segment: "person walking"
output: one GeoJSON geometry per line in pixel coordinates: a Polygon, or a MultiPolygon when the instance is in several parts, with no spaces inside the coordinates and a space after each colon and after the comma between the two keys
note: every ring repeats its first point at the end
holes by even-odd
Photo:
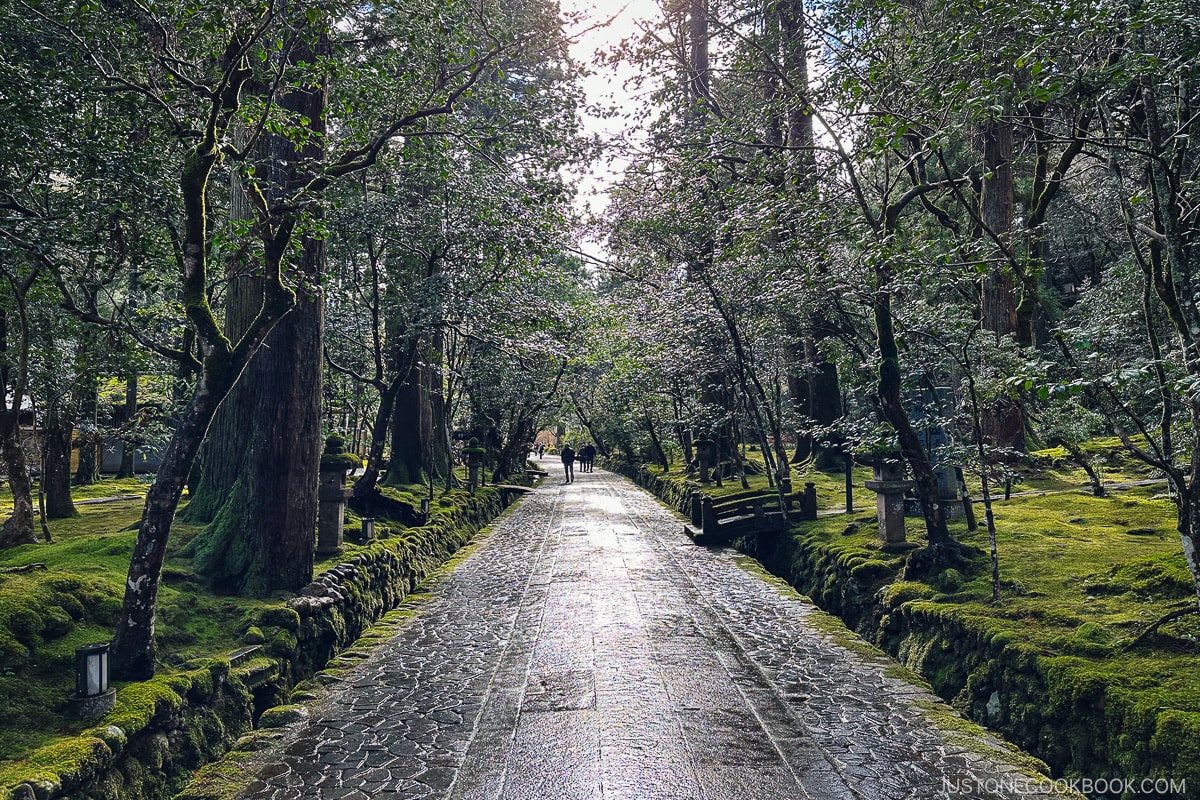
{"type": "Polygon", "coordinates": [[[573,483],[574,471],[573,467],[575,458],[575,451],[571,448],[569,444],[565,444],[561,451],[561,458],[564,469],[564,483],[573,483]]]}

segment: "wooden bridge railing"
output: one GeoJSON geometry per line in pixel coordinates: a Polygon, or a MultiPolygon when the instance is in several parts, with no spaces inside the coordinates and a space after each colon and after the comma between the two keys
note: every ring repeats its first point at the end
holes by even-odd
{"type": "Polygon", "coordinates": [[[727,545],[736,538],[753,535],[761,537],[776,535],[784,530],[791,522],[816,519],[816,492],[814,483],[806,483],[804,492],[785,494],[781,500],[779,493],[748,492],[720,497],[715,499],[698,490],[693,490],[691,498],[691,525],[685,527],[686,532],[700,545],[727,545]]]}

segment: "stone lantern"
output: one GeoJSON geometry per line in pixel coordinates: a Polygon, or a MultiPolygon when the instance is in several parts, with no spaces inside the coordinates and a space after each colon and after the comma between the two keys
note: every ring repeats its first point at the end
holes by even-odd
{"type": "Polygon", "coordinates": [[[480,470],[486,450],[479,446],[479,439],[472,437],[463,451],[468,469],[468,490],[473,495],[476,487],[480,485],[480,470]]]}
{"type": "Polygon", "coordinates": [[[707,483],[711,481],[711,471],[716,465],[716,446],[714,441],[706,438],[694,440],[699,471],[699,479],[702,484],[707,483]]]}
{"type": "Polygon", "coordinates": [[[345,481],[349,472],[361,465],[361,460],[355,455],[345,452],[343,439],[331,435],[326,441],[320,462],[318,499],[319,503],[317,544],[316,552],[319,556],[337,553],[343,541],[345,504],[353,490],[345,488],[345,481]]]}
{"type": "Polygon", "coordinates": [[[904,465],[899,453],[894,452],[875,456],[873,464],[873,480],[864,481],[864,487],[877,493],[877,510],[880,535],[885,544],[898,544],[906,542],[904,494],[915,485],[913,481],[904,478],[904,465]]]}

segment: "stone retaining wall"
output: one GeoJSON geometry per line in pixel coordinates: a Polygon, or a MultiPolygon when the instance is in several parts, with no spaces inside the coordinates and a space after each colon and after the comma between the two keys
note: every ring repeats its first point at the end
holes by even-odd
{"type": "Polygon", "coordinates": [[[432,524],[407,530],[402,536],[375,542],[299,591],[294,599],[260,613],[254,627],[262,645],[252,652],[193,662],[185,670],[118,689],[115,709],[96,726],[76,737],[38,750],[14,765],[0,787],[0,796],[17,800],[120,800],[165,798],[180,790],[197,768],[225,753],[265,709],[285,702],[291,687],[319,670],[382,615],[399,604],[422,581],[503,510],[514,494],[484,487],[464,507],[436,509],[432,524]]]}
{"type": "MultiPolygon", "coordinates": [[[[1092,663],[1076,657],[1051,655],[1005,634],[992,634],[955,613],[952,605],[928,602],[917,584],[890,583],[880,590],[879,574],[864,574],[839,560],[838,554],[796,536],[783,536],[770,554],[755,554],[765,567],[811,598],[818,605],[929,681],[936,692],[973,720],[1001,733],[1010,741],[1048,763],[1057,775],[1083,776],[1094,779],[1162,779],[1186,782],[1186,793],[1154,792],[1158,797],[1200,798],[1200,713],[1164,708],[1127,687],[1105,682],[1092,663]]],[[[665,477],[643,467],[623,470],[627,475],[685,515],[690,514],[692,484],[665,477]]]]}

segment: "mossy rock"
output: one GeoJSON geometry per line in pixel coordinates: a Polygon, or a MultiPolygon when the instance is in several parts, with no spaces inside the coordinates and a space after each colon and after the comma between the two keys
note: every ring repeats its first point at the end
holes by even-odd
{"type": "Polygon", "coordinates": [[[1200,786],[1200,713],[1167,709],[1158,714],[1155,729],[1150,744],[1152,755],[1156,763],[1162,765],[1160,773],[1180,781],[1185,781],[1189,787],[1200,786]]]}
{"type": "Polygon", "coordinates": [[[279,627],[294,632],[299,632],[301,625],[300,615],[293,608],[286,606],[262,609],[257,615],[257,625],[264,629],[270,627],[279,627]]]}
{"type": "Polygon", "coordinates": [[[891,610],[911,600],[928,599],[934,596],[935,592],[932,588],[923,583],[906,581],[898,581],[885,586],[881,591],[880,598],[884,609],[891,610]]]}
{"type": "Polygon", "coordinates": [[[259,720],[258,726],[265,729],[285,727],[294,724],[306,721],[310,717],[310,713],[305,706],[298,704],[291,704],[273,707],[264,711],[259,720]]]}

